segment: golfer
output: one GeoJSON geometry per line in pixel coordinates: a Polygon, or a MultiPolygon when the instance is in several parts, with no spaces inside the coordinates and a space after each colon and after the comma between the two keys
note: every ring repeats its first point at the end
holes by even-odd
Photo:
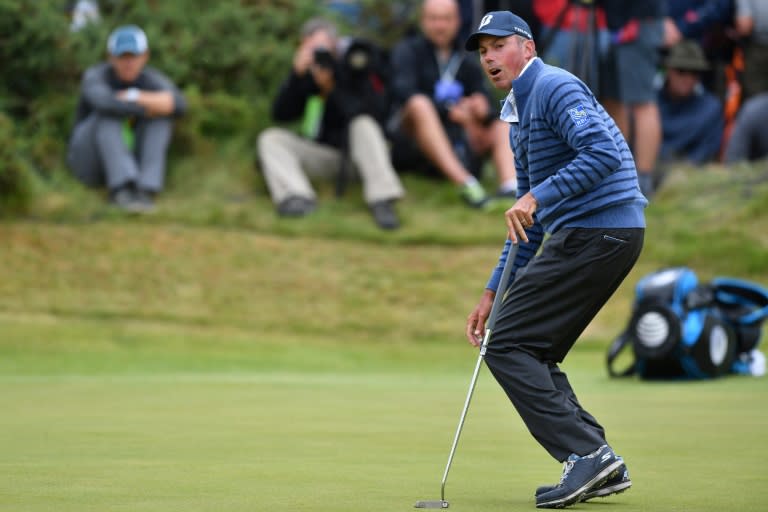
{"type": "Polygon", "coordinates": [[[499,281],[510,242],[520,242],[512,271],[513,283],[502,303],[484,360],[535,438],[557,460],[565,464],[559,484],[539,488],[536,493],[536,507],[559,508],[597,496],[604,496],[625,490],[631,485],[624,461],[609,446],[602,425],[580,405],[567,378],[558,366],[585,328],[618,287],[636,261],[643,245],[646,200],[640,191],[632,153],[618,128],[585,84],[567,71],[546,64],[536,56],[536,48],[528,23],[509,11],[488,12],[465,43],[466,50],[479,52],[480,64],[495,87],[509,92],[502,105],[501,119],[509,123],[518,181],[517,201],[505,214],[509,238],[479,302],[467,319],[466,334],[471,344],[479,346],[496,291],[508,287],[499,281]]]}

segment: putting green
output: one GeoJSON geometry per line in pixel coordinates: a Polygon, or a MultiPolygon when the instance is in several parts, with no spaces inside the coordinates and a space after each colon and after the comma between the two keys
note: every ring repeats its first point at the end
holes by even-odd
{"type": "MultiPolygon", "coordinates": [[[[439,498],[440,482],[471,374],[472,361],[467,361],[467,373],[354,373],[185,373],[112,375],[0,376],[0,507],[2,511],[306,511],[410,511],[415,500],[439,498]]],[[[768,482],[765,475],[768,379],[730,378],[712,382],[654,384],[608,380],[595,353],[575,351],[565,367],[583,404],[602,421],[615,448],[627,461],[634,486],[625,494],[573,507],[577,510],[614,508],[624,511],[763,511],[768,500],[768,482]]],[[[533,491],[537,485],[556,481],[561,468],[531,438],[488,372],[483,369],[445,491],[453,511],[487,511],[534,510],[533,491]]]]}

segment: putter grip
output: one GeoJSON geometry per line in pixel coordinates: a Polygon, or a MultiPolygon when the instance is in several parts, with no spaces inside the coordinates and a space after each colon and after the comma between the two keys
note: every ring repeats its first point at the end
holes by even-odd
{"type": "Polygon", "coordinates": [[[503,298],[507,290],[507,286],[518,248],[518,243],[511,243],[511,245],[506,258],[499,284],[486,325],[486,329],[493,330],[498,312],[500,308],[503,298]]]}

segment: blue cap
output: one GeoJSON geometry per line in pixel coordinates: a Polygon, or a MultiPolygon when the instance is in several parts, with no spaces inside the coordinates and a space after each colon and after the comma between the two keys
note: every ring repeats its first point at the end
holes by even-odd
{"type": "Polygon", "coordinates": [[[513,35],[517,35],[529,39],[533,39],[532,33],[528,24],[520,17],[509,11],[494,11],[488,13],[482,18],[476,31],[468,37],[465,43],[466,50],[470,51],[474,51],[478,49],[478,40],[480,36],[485,35],[500,37],[505,37],[513,35]]]}
{"type": "Polygon", "coordinates": [[[127,25],[116,28],[109,37],[107,45],[108,50],[111,55],[116,56],[127,54],[139,55],[145,53],[148,49],[147,37],[142,29],[135,25],[127,25]]]}

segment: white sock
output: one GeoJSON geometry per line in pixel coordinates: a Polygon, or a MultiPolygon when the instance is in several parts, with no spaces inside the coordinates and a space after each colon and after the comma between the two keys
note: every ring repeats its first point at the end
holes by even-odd
{"type": "Polygon", "coordinates": [[[463,186],[469,186],[474,185],[478,183],[478,180],[472,175],[470,175],[465,181],[463,184],[463,186]]]}
{"type": "Polygon", "coordinates": [[[499,192],[504,193],[515,191],[517,190],[517,182],[516,178],[512,178],[507,180],[500,184],[499,188],[499,192]]]}

